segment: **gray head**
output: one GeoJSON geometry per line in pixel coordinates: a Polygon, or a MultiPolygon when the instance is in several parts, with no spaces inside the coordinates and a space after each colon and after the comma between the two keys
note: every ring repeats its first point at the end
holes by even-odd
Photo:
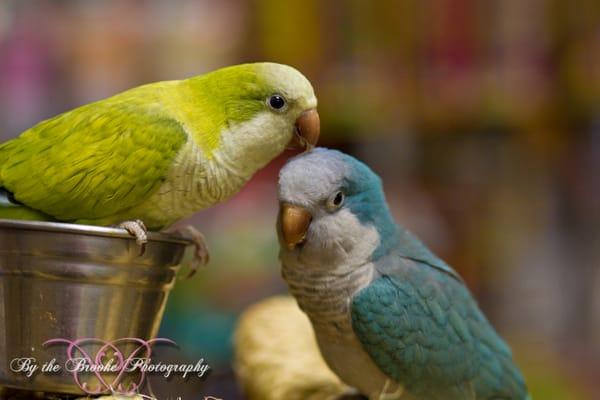
{"type": "Polygon", "coordinates": [[[349,263],[362,263],[372,258],[375,253],[382,251],[387,242],[387,237],[394,235],[396,228],[386,204],[381,184],[380,178],[363,163],[350,156],[334,150],[319,148],[291,159],[281,170],[279,178],[279,193],[280,211],[278,221],[278,229],[281,246],[281,257],[291,261],[295,260],[304,264],[319,266],[324,263],[332,264],[349,263]]]}

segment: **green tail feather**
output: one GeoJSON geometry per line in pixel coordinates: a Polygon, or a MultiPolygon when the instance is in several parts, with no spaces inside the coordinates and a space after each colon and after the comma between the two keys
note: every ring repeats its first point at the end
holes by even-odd
{"type": "MultiPolygon", "coordinates": [[[[0,219],[36,220],[39,221],[55,221],[57,220],[48,215],[21,204],[16,204],[13,200],[12,202],[8,192],[2,187],[2,178],[0,175],[0,219]]],[[[0,144],[0,167],[6,162],[11,144],[14,141],[7,141],[7,142],[0,144]]]]}
{"type": "Polygon", "coordinates": [[[11,207],[5,207],[2,205],[0,205],[0,219],[30,220],[41,221],[56,221],[55,219],[47,215],[37,211],[28,208],[23,206],[11,207]]]}
{"type": "Polygon", "coordinates": [[[48,215],[23,205],[12,203],[7,192],[0,187],[0,219],[34,220],[39,221],[55,221],[57,220],[48,215]]]}

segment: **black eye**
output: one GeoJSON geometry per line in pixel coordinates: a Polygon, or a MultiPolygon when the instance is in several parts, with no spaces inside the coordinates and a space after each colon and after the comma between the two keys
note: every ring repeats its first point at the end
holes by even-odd
{"type": "Polygon", "coordinates": [[[280,110],[281,109],[285,106],[286,102],[284,98],[281,95],[275,94],[268,99],[268,103],[270,107],[276,110],[280,110]]]}
{"type": "Polygon", "coordinates": [[[343,203],[344,199],[344,194],[340,191],[339,193],[338,191],[333,200],[333,205],[338,206],[339,206],[343,203]]]}
{"type": "Polygon", "coordinates": [[[345,195],[342,191],[338,191],[329,198],[327,202],[327,207],[330,211],[334,211],[340,208],[343,204],[345,199],[345,195]]]}

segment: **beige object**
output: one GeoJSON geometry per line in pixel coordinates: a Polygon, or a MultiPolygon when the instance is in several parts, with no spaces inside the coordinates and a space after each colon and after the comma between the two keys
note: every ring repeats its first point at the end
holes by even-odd
{"type": "Polygon", "coordinates": [[[309,320],[298,307],[296,301],[290,296],[277,296],[262,301],[250,307],[240,318],[235,334],[235,368],[245,393],[249,400],[323,400],[336,399],[351,392],[328,367],[321,356],[309,320]]]}

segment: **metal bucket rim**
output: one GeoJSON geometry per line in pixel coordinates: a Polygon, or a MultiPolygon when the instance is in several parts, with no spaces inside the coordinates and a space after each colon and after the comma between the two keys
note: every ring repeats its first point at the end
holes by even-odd
{"type": "MultiPolygon", "coordinates": [[[[56,222],[22,220],[0,219],[0,228],[9,228],[21,230],[30,230],[45,232],[54,232],[79,234],[83,235],[116,238],[120,238],[134,240],[134,238],[123,228],[75,224],[56,222]]],[[[148,242],[158,242],[179,244],[188,246],[194,243],[189,239],[161,232],[148,232],[148,242]]]]}

